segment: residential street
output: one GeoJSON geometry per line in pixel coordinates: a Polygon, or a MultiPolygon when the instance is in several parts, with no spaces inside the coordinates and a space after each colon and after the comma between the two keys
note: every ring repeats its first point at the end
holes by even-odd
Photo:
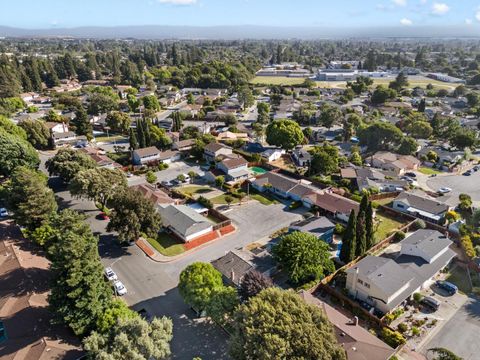
{"type": "Polygon", "coordinates": [[[445,194],[441,201],[445,201],[452,205],[458,205],[458,197],[460,193],[465,193],[471,196],[474,206],[480,206],[480,172],[476,172],[473,172],[471,176],[455,175],[445,175],[429,178],[427,182],[428,187],[435,191],[442,187],[448,187],[452,189],[451,193],[445,194]]]}
{"type": "MultiPolygon", "coordinates": [[[[54,190],[61,208],[70,208],[83,212],[88,216],[87,220],[95,235],[99,236],[99,251],[103,265],[112,267],[129,292],[124,298],[135,310],[145,309],[153,315],[170,317],[174,324],[174,336],[171,346],[175,359],[191,359],[197,355],[204,360],[227,358],[227,336],[219,327],[200,321],[196,318],[195,314],[183,301],[176,288],[180,272],[188,265],[196,261],[209,262],[222,256],[232,249],[240,248],[256,240],[263,238],[301,218],[298,214],[284,211],[284,204],[269,205],[266,212],[266,206],[254,201],[239,207],[234,207],[227,214],[233,220],[237,228],[236,232],[197,250],[173,262],[167,263],[157,263],[150,259],[136,246],[120,247],[115,239],[114,234],[106,232],[107,222],[94,218],[99,213],[92,202],[73,198],[57,178],[51,178],[49,184],[54,190]]],[[[41,155],[43,163],[46,159],[45,155],[41,155]]]]}

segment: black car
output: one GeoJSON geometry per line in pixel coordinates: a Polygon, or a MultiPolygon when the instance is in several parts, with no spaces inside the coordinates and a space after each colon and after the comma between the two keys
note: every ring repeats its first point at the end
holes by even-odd
{"type": "Polygon", "coordinates": [[[458,289],[457,286],[449,282],[440,280],[435,283],[437,287],[442,289],[448,293],[449,295],[453,295],[457,293],[458,289]]]}
{"type": "Polygon", "coordinates": [[[431,297],[425,296],[420,302],[422,305],[434,311],[438,310],[440,306],[440,302],[437,300],[431,297]]]}
{"type": "Polygon", "coordinates": [[[364,301],[359,301],[360,306],[366,310],[369,311],[374,307],[372,306],[366,302],[364,301]]]}
{"type": "Polygon", "coordinates": [[[416,174],[412,172],[406,172],[405,175],[412,178],[416,178],[416,174]]]}

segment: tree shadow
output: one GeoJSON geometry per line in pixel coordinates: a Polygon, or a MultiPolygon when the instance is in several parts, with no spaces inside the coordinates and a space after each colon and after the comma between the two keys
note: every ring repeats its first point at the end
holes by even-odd
{"type": "Polygon", "coordinates": [[[228,336],[225,331],[218,326],[204,319],[199,319],[191,308],[185,304],[178,291],[178,287],[168,291],[165,295],[148,299],[140,302],[132,306],[136,310],[145,309],[151,314],[158,317],[165,316],[171,319],[173,323],[173,337],[171,344],[172,359],[191,359],[195,357],[199,357],[204,360],[221,360],[229,359],[228,352],[228,336]]]}
{"type": "Polygon", "coordinates": [[[471,318],[477,321],[478,323],[479,328],[480,326],[480,300],[478,296],[471,296],[467,302],[464,306],[465,311],[469,316],[471,318]]]}

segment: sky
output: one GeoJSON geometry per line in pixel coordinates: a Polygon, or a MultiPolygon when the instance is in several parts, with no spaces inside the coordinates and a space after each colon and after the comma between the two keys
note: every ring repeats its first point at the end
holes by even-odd
{"type": "Polygon", "coordinates": [[[401,26],[435,25],[446,26],[469,26],[480,25],[480,0],[295,0],[0,0],[0,25],[24,28],[56,28],[90,26],[159,25],[183,25],[204,26],[227,25],[309,26],[344,27],[401,26]]]}

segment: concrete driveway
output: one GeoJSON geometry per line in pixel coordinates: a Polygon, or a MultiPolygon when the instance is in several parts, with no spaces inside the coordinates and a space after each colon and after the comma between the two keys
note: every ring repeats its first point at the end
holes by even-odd
{"type": "Polygon", "coordinates": [[[471,176],[455,175],[449,175],[433,177],[427,180],[427,184],[429,188],[435,191],[442,187],[448,187],[453,190],[439,199],[445,201],[451,205],[458,205],[458,197],[462,192],[470,195],[475,206],[480,206],[480,171],[476,172],[473,172],[471,176]]]}
{"type": "Polygon", "coordinates": [[[465,360],[474,360],[479,359],[480,349],[480,341],[478,341],[478,335],[480,332],[480,300],[476,297],[469,297],[462,307],[461,306],[452,318],[443,326],[441,330],[426,343],[421,349],[422,353],[426,353],[428,349],[438,347],[447,348],[465,360]]]}

